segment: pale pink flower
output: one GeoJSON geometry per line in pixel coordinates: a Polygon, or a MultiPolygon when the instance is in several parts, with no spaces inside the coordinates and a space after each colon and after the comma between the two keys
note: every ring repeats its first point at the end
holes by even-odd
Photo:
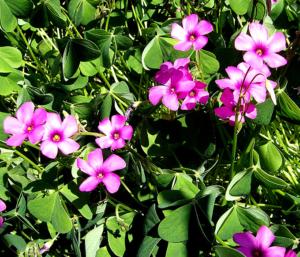
{"type": "Polygon", "coordinates": [[[197,103],[206,104],[208,100],[209,96],[209,94],[205,89],[207,85],[205,83],[198,81],[194,81],[195,85],[193,89],[190,91],[188,93],[185,97],[183,101],[181,106],[181,110],[191,110],[195,108],[197,103]]]}
{"type": "Polygon", "coordinates": [[[286,42],[285,37],[283,33],[279,32],[274,33],[271,37],[268,36],[268,32],[265,26],[256,22],[254,22],[249,25],[249,31],[251,36],[247,35],[248,34],[242,32],[235,40],[235,48],[239,50],[246,51],[243,57],[245,62],[249,63],[250,65],[259,69],[266,63],[270,68],[276,68],[284,65],[288,62],[286,59],[277,53],[285,49],[286,47],[286,42]]]}
{"type": "Polygon", "coordinates": [[[184,77],[189,80],[192,80],[192,76],[189,71],[188,64],[190,63],[190,59],[188,58],[179,58],[175,60],[174,64],[170,62],[165,62],[160,66],[160,70],[156,73],[155,78],[155,79],[159,84],[163,84],[163,85],[167,83],[171,77],[173,69],[180,70],[183,74],[184,77]]]}
{"type": "MultiPolygon", "coordinates": [[[[235,101],[233,91],[227,88],[225,88],[222,94],[220,99],[223,104],[223,106],[219,107],[214,110],[215,114],[215,115],[224,120],[228,120],[230,125],[233,126],[235,125],[235,120],[236,110],[238,102],[235,101]]],[[[246,103],[242,100],[241,99],[239,111],[237,119],[237,122],[242,123],[246,122],[245,121],[244,116],[245,116],[251,119],[255,119],[257,115],[257,111],[255,105],[252,103],[246,103]]]]}
{"type": "Polygon", "coordinates": [[[58,148],[63,154],[67,155],[76,151],[79,149],[80,145],[72,139],[70,137],[77,133],[78,129],[77,121],[72,115],[68,115],[63,122],[58,114],[54,113],[47,113],[47,120],[45,126],[45,133],[43,137],[43,141],[41,144],[41,150],[42,154],[48,157],[48,158],[55,159],[58,153],[58,148]]]}
{"type": "Polygon", "coordinates": [[[297,257],[296,251],[295,253],[293,250],[288,250],[285,254],[285,256],[283,257],[297,257]]]}
{"type": "Polygon", "coordinates": [[[183,99],[187,93],[194,88],[194,81],[188,79],[183,72],[177,69],[173,69],[170,73],[170,78],[164,85],[156,86],[150,88],[149,93],[149,100],[153,105],[157,105],[161,101],[168,108],[173,111],[177,111],[179,107],[179,99],[183,99]]]}
{"type": "Polygon", "coordinates": [[[126,167],[126,163],[122,158],[114,154],[110,155],[103,163],[103,157],[101,149],[96,149],[91,152],[88,155],[87,161],[80,158],[77,159],[77,167],[85,173],[90,176],[80,185],[79,190],[83,192],[89,192],[95,189],[100,183],[104,184],[108,192],[113,193],[117,192],[120,186],[120,177],[112,171],[120,170],[126,167]]]}
{"type": "Polygon", "coordinates": [[[199,50],[203,48],[207,43],[208,39],[205,35],[213,31],[213,27],[211,23],[205,20],[198,21],[198,16],[195,14],[191,14],[183,19],[182,22],[183,27],[175,23],[172,24],[171,36],[180,41],[174,47],[176,50],[185,51],[189,50],[193,45],[194,50],[199,50]]]}
{"type": "Polygon", "coordinates": [[[243,253],[247,257],[285,257],[285,248],[277,246],[271,246],[271,245],[275,239],[273,232],[269,228],[265,226],[261,226],[257,232],[256,237],[250,232],[238,233],[234,234],[233,239],[239,246],[238,250],[243,253]]]}
{"type": "MultiPolygon", "coordinates": [[[[2,212],[7,209],[5,202],[4,201],[0,199],[0,212],[2,212]]],[[[2,217],[0,217],[0,227],[2,227],[4,222],[4,218],[2,217]]]]}
{"type": "Polygon", "coordinates": [[[3,124],[4,128],[4,132],[12,135],[6,142],[7,145],[12,146],[20,146],[23,142],[27,138],[33,145],[39,142],[43,136],[44,130],[44,124],[46,120],[47,113],[44,109],[40,108],[34,110],[34,104],[31,102],[24,102],[16,112],[16,118],[11,116],[6,117],[3,124]]]}
{"type": "Polygon", "coordinates": [[[132,126],[128,125],[125,125],[126,121],[126,117],[122,115],[113,115],[110,122],[109,118],[106,118],[101,121],[98,126],[99,131],[105,134],[106,135],[96,139],[96,142],[99,146],[102,149],[111,147],[111,150],[114,150],[119,149],[124,147],[126,143],[125,140],[131,140],[133,134],[133,130],[132,126]]]}

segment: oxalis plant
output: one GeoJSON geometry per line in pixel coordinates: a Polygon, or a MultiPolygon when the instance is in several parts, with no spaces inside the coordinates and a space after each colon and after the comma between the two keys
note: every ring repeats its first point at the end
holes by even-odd
{"type": "Polygon", "coordinates": [[[299,147],[300,99],[300,3],[296,0],[207,0],[203,1],[157,0],[65,0],[0,0],[0,256],[10,256],[143,257],[297,257],[300,237],[300,154],[299,147]]]}

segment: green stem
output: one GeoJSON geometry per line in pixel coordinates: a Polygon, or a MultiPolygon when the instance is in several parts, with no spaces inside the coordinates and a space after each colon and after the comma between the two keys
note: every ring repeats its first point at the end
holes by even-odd
{"type": "Polygon", "coordinates": [[[111,86],[109,82],[106,78],[102,71],[101,71],[99,68],[98,73],[100,76],[102,80],[108,88],[109,90],[111,86]]]}
{"type": "Polygon", "coordinates": [[[100,137],[104,136],[104,134],[95,132],[81,132],[76,135],[78,136],[91,136],[100,137]]]}
{"type": "Polygon", "coordinates": [[[231,178],[233,178],[235,174],[235,170],[234,168],[235,164],[235,160],[237,147],[237,137],[238,127],[239,123],[237,122],[238,116],[238,112],[236,112],[235,121],[234,131],[232,145],[231,163],[231,168],[230,170],[231,178]]]}
{"type": "Polygon", "coordinates": [[[41,173],[42,172],[44,171],[39,167],[39,166],[26,156],[24,154],[17,150],[15,150],[15,153],[25,160],[29,163],[37,170],[41,173]]]}

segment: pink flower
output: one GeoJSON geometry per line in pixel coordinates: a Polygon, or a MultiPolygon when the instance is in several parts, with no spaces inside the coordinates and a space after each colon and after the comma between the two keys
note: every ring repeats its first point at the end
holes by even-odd
{"type": "Polygon", "coordinates": [[[133,134],[133,130],[131,125],[125,125],[126,119],[126,117],[121,115],[113,115],[110,122],[109,118],[106,118],[99,122],[98,129],[106,135],[97,139],[96,140],[97,145],[98,144],[100,148],[107,148],[111,147],[111,150],[114,150],[119,149],[124,147],[126,143],[125,140],[131,140],[133,134]]]}
{"type": "Polygon", "coordinates": [[[297,254],[292,250],[288,250],[290,251],[287,251],[284,257],[297,257],[297,254]]]}
{"type": "MultiPolygon", "coordinates": [[[[236,111],[237,103],[234,99],[233,91],[229,90],[231,89],[226,88],[223,92],[220,99],[223,104],[223,106],[219,107],[214,110],[215,114],[215,115],[224,120],[229,120],[229,124],[232,126],[236,125],[235,124],[235,115],[236,111]]],[[[245,116],[251,119],[255,119],[257,115],[257,111],[255,105],[251,103],[246,103],[242,101],[239,109],[239,113],[237,118],[237,122],[244,123],[244,116],[245,116]]]]}
{"type": "MultiPolygon", "coordinates": [[[[7,209],[5,202],[0,199],[0,212],[2,212],[7,209]]],[[[2,217],[0,217],[0,227],[2,227],[4,222],[4,218],[2,217]]]]}
{"type": "Polygon", "coordinates": [[[156,81],[161,84],[166,84],[169,80],[170,79],[172,74],[172,70],[175,69],[180,70],[183,74],[184,77],[189,80],[192,80],[192,77],[190,73],[188,67],[189,62],[190,64],[190,59],[188,58],[180,58],[175,60],[174,64],[173,64],[170,62],[165,62],[160,66],[160,70],[156,73],[155,78],[156,81]]]}
{"type": "Polygon", "coordinates": [[[71,115],[69,115],[65,118],[63,122],[58,114],[54,113],[47,113],[47,120],[45,126],[45,133],[43,137],[43,141],[41,144],[41,150],[42,154],[48,157],[48,158],[55,159],[58,153],[58,148],[63,154],[67,155],[76,151],[79,149],[80,145],[72,139],[70,137],[77,133],[78,129],[77,123],[75,118],[71,115]]]}
{"type": "Polygon", "coordinates": [[[235,43],[235,48],[239,50],[246,51],[243,57],[245,62],[249,63],[250,65],[259,69],[263,66],[264,62],[271,68],[276,68],[284,65],[287,63],[287,59],[276,53],[286,49],[286,42],[284,34],[280,32],[277,32],[270,37],[268,36],[268,32],[266,28],[261,24],[254,22],[249,25],[249,30],[251,37],[243,32],[236,38],[235,43]]]}
{"type": "Polygon", "coordinates": [[[122,158],[114,154],[110,155],[103,163],[103,157],[101,149],[96,149],[88,154],[88,160],[86,161],[82,159],[78,158],[77,161],[77,167],[85,173],[90,176],[80,185],[79,190],[83,192],[89,192],[93,190],[101,183],[103,183],[108,191],[108,192],[113,193],[117,192],[120,186],[120,177],[112,172],[114,171],[122,169],[126,167],[126,163],[122,158]]]}
{"type": "Polygon", "coordinates": [[[177,111],[179,107],[179,99],[181,99],[183,95],[193,89],[195,85],[193,81],[188,79],[182,71],[176,69],[172,69],[170,73],[170,79],[163,85],[150,88],[149,93],[149,100],[153,105],[157,105],[161,101],[168,108],[173,111],[177,111]]]}
{"type": "Polygon", "coordinates": [[[198,16],[195,14],[191,14],[183,19],[182,22],[183,27],[182,27],[175,23],[172,26],[171,36],[180,41],[174,47],[176,50],[185,51],[189,50],[193,46],[195,50],[199,50],[203,48],[207,43],[208,39],[205,35],[213,31],[213,27],[211,23],[205,20],[198,21],[198,16]]]}
{"type": "MultiPolygon", "coordinates": [[[[266,96],[266,87],[265,85],[266,81],[266,77],[264,73],[255,69],[251,68],[249,64],[244,63],[240,63],[237,67],[232,66],[226,67],[226,72],[230,78],[220,79],[215,81],[218,86],[222,89],[228,88],[233,90],[234,98],[236,103],[241,96],[245,102],[250,102],[251,96],[259,103],[265,102],[266,96]]],[[[264,72],[268,72],[265,69],[264,72]]]]}
{"type": "Polygon", "coordinates": [[[16,118],[11,116],[7,117],[4,121],[4,129],[5,133],[12,134],[12,135],[6,142],[7,145],[12,146],[20,146],[27,137],[31,143],[35,144],[39,142],[43,136],[44,130],[44,125],[47,116],[47,112],[43,109],[39,108],[34,111],[34,104],[31,102],[24,102],[16,112],[16,118]]]}
{"type": "Polygon", "coordinates": [[[275,236],[269,228],[265,226],[261,226],[257,232],[256,238],[251,232],[238,233],[234,234],[233,239],[239,246],[238,250],[243,253],[247,257],[284,257],[285,253],[285,248],[277,246],[271,246],[271,245],[275,239],[275,236]]]}
{"type": "Polygon", "coordinates": [[[186,95],[182,103],[181,108],[183,110],[191,110],[195,108],[197,103],[206,104],[208,100],[209,96],[209,93],[205,90],[203,89],[207,86],[206,84],[199,81],[195,81],[195,85],[193,89],[186,95]]]}

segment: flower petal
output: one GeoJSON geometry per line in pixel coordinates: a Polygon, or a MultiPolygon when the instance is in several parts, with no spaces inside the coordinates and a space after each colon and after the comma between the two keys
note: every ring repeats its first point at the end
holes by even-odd
{"type": "Polygon", "coordinates": [[[55,113],[47,113],[47,119],[46,126],[51,129],[60,129],[62,124],[62,122],[59,114],[55,113]]]}
{"type": "Polygon", "coordinates": [[[186,39],[187,33],[181,26],[176,23],[174,23],[172,24],[171,37],[181,41],[185,41],[186,39]]]}
{"type": "Polygon", "coordinates": [[[255,85],[254,83],[250,85],[248,90],[249,92],[258,103],[261,103],[265,101],[266,97],[266,88],[264,83],[256,84],[255,85]]]}
{"type": "Polygon", "coordinates": [[[273,233],[269,228],[265,226],[261,226],[257,232],[256,239],[260,246],[264,247],[262,248],[267,248],[272,244],[275,239],[275,237],[273,233]]]}
{"type": "Polygon", "coordinates": [[[3,217],[0,217],[0,228],[3,227],[4,219],[3,217]]]}
{"type": "Polygon", "coordinates": [[[196,40],[193,44],[195,50],[199,50],[203,48],[207,43],[208,42],[208,38],[205,36],[200,36],[202,35],[198,36],[196,40]]]}
{"type": "Polygon", "coordinates": [[[109,135],[112,130],[112,126],[110,121],[109,118],[104,118],[103,120],[99,122],[98,129],[99,131],[104,133],[105,135],[109,135]]]}
{"type": "Polygon", "coordinates": [[[88,154],[88,163],[94,170],[98,170],[102,167],[103,161],[103,154],[101,149],[96,149],[92,151],[88,154]]]}
{"type": "Polygon", "coordinates": [[[76,163],[76,164],[78,168],[79,169],[83,172],[91,176],[95,176],[96,173],[94,169],[84,160],[80,158],[77,158],[76,163]]]}
{"type": "Polygon", "coordinates": [[[20,146],[27,137],[27,135],[25,134],[16,134],[10,137],[10,138],[6,140],[6,144],[10,146],[20,146]]]}
{"type": "Polygon", "coordinates": [[[248,35],[244,33],[241,33],[235,40],[234,45],[235,43],[235,47],[237,50],[246,51],[251,50],[253,48],[254,42],[252,38],[248,35]]]}
{"type": "Polygon", "coordinates": [[[261,69],[263,65],[263,58],[259,56],[255,53],[251,51],[247,51],[249,52],[246,52],[243,56],[244,61],[246,62],[253,67],[259,69],[261,69]]]}
{"type": "Polygon", "coordinates": [[[114,150],[123,148],[125,145],[126,144],[124,139],[120,138],[116,140],[113,140],[113,142],[111,146],[111,150],[115,151],[114,150]]]}
{"type": "Polygon", "coordinates": [[[109,136],[104,136],[99,138],[98,138],[95,140],[98,145],[101,149],[103,149],[111,147],[112,143],[113,145],[114,140],[109,136]]]}
{"type": "Polygon", "coordinates": [[[226,107],[228,106],[221,106],[223,107],[219,107],[214,110],[215,114],[215,115],[224,120],[225,120],[229,117],[233,115],[235,115],[235,113],[231,110],[233,109],[226,107]]]}
{"type": "Polygon", "coordinates": [[[79,190],[82,192],[88,192],[93,191],[97,187],[100,182],[100,181],[97,177],[91,176],[89,177],[82,182],[79,188],[79,190]]]}
{"type": "Polygon", "coordinates": [[[151,87],[149,91],[149,101],[150,101],[152,105],[157,105],[161,100],[163,96],[164,95],[165,95],[167,91],[167,87],[165,86],[153,86],[155,87],[151,87]]]}
{"type": "Polygon", "coordinates": [[[190,59],[188,58],[179,58],[175,60],[174,64],[174,68],[178,69],[178,68],[182,67],[186,67],[190,62],[190,59]]]}
{"type": "Polygon", "coordinates": [[[106,187],[106,188],[109,193],[113,193],[117,192],[120,186],[121,182],[120,183],[120,178],[117,174],[111,173],[107,173],[103,178],[103,183],[106,187]]]}
{"type": "Polygon", "coordinates": [[[133,132],[133,130],[132,126],[128,125],[120,129],[119,133],[120,133],[121,138],[128,140],[131,140],[133,132]]]}
{"type": "Polygon", "coordinates": [[[65,138],[65,139],[57,144],[58,146],[58,147],[63,154],[67,155],[76,151],[80,148],[80,146],[77,142],[72,139],[68,138],[65,138]]]}
{"type": "Polygon", "coordinates": [[[27,124],[31,123],[32,118],[34,109],[34,104],[31,102],[26,102],[22,104],[17,111],[16,114],[17,119],[25,124],[27,124]]]}
{"type": "Polygon", "coordinates": [[[235,81],[234,81],[230,79],[225,79],[227,78],[223,79],[215,80],[215,83],[220,87],[218,88],[223,89],[228,88],[233,90],[236,89],[236,85],[235,81]]]}
{"type": "Polygon", "coordinates": [[[126,163],[120,156],[113,154],[112,153],[103,163],[101,169],[102,170],[106,173],[107,172],[111,172],[122,169],[126,167],[126,163]]]}
{"type": "Polygon", "coordinates": [[[33,144],[35,144],[41,141],[42,137],[43,137],[45,129],[43,125],[38,125],[40,126],[34,127],[34,128],[29,134],[28,132],[28,137],[29,141],[33,144]]]}
{"type": "Polygon", "coordinates": [[[9,116],[7,117],[6,117],[3,123],[3,128],[5,133],[12,134],[19,134],[23,133],[24,129],[24,125],[17,119],[13,117],[9,116]]]}
{"type": "Polygon", "coordinates": [[[32,121],[33,126],[36,126],[41,125],[45,123],[47,119],[47,113],[43,108],[39,108],[35,110],[33,114],[32,121]]]}
{"type": "Polygon", "coordinates": [[[255,105],[251,103],[248,105],[247,106],[245,112],[245,116],[251,119],[255,119],[257,116],[257,110],[255,105]]]}
{"type": "Polygon", "coordinates": [[[186,96],[183,102],[182,101],[181,110],[191,110],[195,108],[196,106],[197,101],[196,101],[195,97],[186,96]]]}
{"type": "Polygon", "coordinates": [[[179,107],[179,104],[178,99],[176,94],[168,94],[164,96],[163,95],[162,102],[167,108],[168,108],[173,111],[177,111],[179,107]]]}
{"type": "Polygon", "coordinates": [[[239,82],[243,81],[244,77],[245,74],[239,69],[233,66],[230,66],[226,68],[226,73],[228,74],[229,78],[235,82],[239,82]]]}
{"type": "Polygon", "coordinates": [[[270,66],[268,67],[275,68],[286,65],[287,64],[287,60],[285,58],[278,54],[273,53],[269,53],[268,55],[264,57],[264,61],[270,66]]]}
{"type": "Polygon", "coordinates": [[[198,24],[196,28],[196,29],[199,33],[201,35],[205,35],[213,31],[213,27],[211,23],[210,22],[205,20],[201,20],[198,24]]]}
{"type": "Polygon", "coordinates": [[[286,40],[284,34],[281,32],[276,32],[276,33],[272,35],[272,36],[268,41],[268,50],[271,52],[279,52],[285,49],[286,49],[286,40]]]}
{"type": "Polygon", "coordinates": [[[286,249],[283,247],[275,246],[271,246],[273,247],[270,247],[266,249],[264,249],[264,257],[285,257],[285,253],[286,249]]]}
{"type": "Polygon", "coordinates": [[[124,126],[126,121],[126,117],[122,115],[113,115],[111,119],[111,123],[113,128],[115,129],[119,129],[123,127],[124,126]]]}
{"type": "Polygon", "coordinates": [[[198,23],[198,15],[194,14],[192,14],[190,15],[185,17],[182,21],[183,29],[188,32],[192,32],[197,25],[198,23]]]}
{"type": "Polygon", "coordinates": [[[191,42],[185,41],[181,41],[183,42],[180,42],[175,45],[174,44],[174,49],[181,51],[187,51],[192,47],[193,43],[191,42]]]}
{"type": "Polygon", "coordinates": [[[252,252],[253,249],[250,249],[246,247],[241,247],[237,248],[237,250],[244,254],[246,257],[253,257],[252,252]]]}
{"type": "Polygon", "coordinates": [[[6,208],[6,205],[4,201],[0,199],[0,212],[4,212],[2,211],[6,210],[7,206],[6,208]]]}
{"type": "Polygon", "coordinates": [[[49,140],[46,140],[42,142],[40,147],[41,149],[42,154],[51,159],[55,159],[57,155],[58,151],[58,146],[56,144],[49,140]]]}
{"type": "Polygon", "coordinates": [[[268,32],[266,28],[261,24],[257,22],[252,22],[249,26],[249,31],[252,37],[255,42],[261,42],[266,43],[268,39],[268,32]]]}
{"type": "Polygon", "coordinates": [[[66,137],[70,137],[77,133],[78,129],[78,125],[76,120],[74,116],[70,115],[68,115],[64,120],[61,127],[63,131],[64,136],[66,137]]]}

